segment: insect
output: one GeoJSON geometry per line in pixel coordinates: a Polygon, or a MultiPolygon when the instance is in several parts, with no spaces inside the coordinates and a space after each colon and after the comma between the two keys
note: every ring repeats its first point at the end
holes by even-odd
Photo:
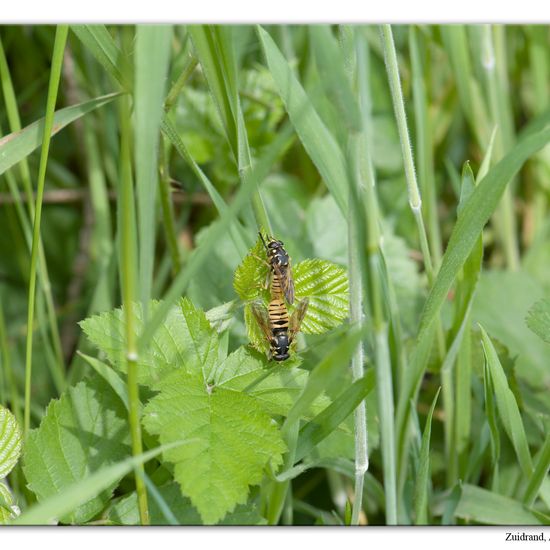
{"type": "Polygon", "coordinates": [[[284,243],[269,236],[266,241],[260,232],[259,234],[268,255],[268,264],[271,270],[273,276],[271,286],[276,283],[281,287],[277,291],[281,291],[289,304],[293,304],[294,300],[294,284],[290,262],[290,258],[284,247],[284,243]]]}
{"type": "Polygon", "coordinates": [[[289,358],[289,350],[306,312],[309,300],[305,299],[300,302],[290,318],[283,297],[285,293],[284,276],[279,268],[279,262],[272,259],[282,250],[283,260],[289,274],[290,270],[288,256],[282,247],[282,242],[272,239],[268,242],[276,245],[266,249],[274,251],[270,258],[270,263],[273,267],[271,278],[270,292],[271,296],[267,311],[261,303],[252,303],[252,312],[270,346],[270,359],[277,361],[283,361],[289,358]]]}
{"type": "Polygon", "coordinates": [[[269,358],[279,362],[288,359],[290,356],[289,349],[299,329],[306,312],[308,304],[308,299],[301,300],[292,315],[289,317],[287,308],[281,296],[275,296],[270,300],[267,311],[262,304],[256,302],[251,304],[251,310],[263,333],[270,346],[270,351],[269,358]]]}

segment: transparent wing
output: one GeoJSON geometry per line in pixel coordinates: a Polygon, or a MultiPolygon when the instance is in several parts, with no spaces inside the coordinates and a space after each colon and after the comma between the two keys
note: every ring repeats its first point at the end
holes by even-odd
{"type": "Polygon", "coordinates": [[[289,321],[289,341],[292,342],[296,334],[299,330],[303,319],[306,313],[309,302],[307,298],[299,302],[289,321]]]}
{"type": "Polygon", "coordinates": [[[272,335],[267,311],[262,303],[254,302],[250,304],[252,314],[253,314],[265,337],[268,342],[271,343],[272,335]]]}
{"type": "Polygon", "coordinates": [[[281,282],[282,289],[285,296],[286,300],[289,304],[293,304],[294,300],[294,283],[290,266],[290,262],[286,269],[282,269],[279,265],[273,264],[273,270],[277,276],[278,275],[281,282]]]}

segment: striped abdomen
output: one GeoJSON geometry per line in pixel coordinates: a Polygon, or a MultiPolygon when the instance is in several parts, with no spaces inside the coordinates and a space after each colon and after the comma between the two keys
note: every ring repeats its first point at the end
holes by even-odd
{"type": "Polygon", "coordinates": [[[287,309],[282,298],[275,298],[270,301],[268,308],[269,318],[270,324],[270,328],[274,331],[284,329],[288,329],[289,325],[289,318],[287,309]]]}

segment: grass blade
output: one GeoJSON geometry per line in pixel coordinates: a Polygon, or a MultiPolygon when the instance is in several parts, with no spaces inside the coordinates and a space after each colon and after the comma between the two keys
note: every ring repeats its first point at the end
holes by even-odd
{"type": "Polygon", "coordinates": [[[478,523],[494,525],[540,525],[541,521],[533,512],[519,502],[508,497],[465,483],[462,487],[462,491],[460,500],[455,511],[455,517],[461,518],[467,521],[473,521],[478,523]]]}
{"type": "Polygon", "coordinates": [[[439,387],[433,400],[427,417],[422,439],[419,463],[419,469],[417,473],[417,479],[415,487],[415,525],[424,525],[428,524],[428,497],[429,481],[430,461],[429,457],[432,419],[435,406],[441,389],[439,387]]]}
{"type": "Polygon", "coordinates": [[[498,411],[506,432],[512,443],[525,478],[530,480],[533,473],[533,466],[526,435],[521,416],[516,400],[512,391],[510,390],[507,379],[495,349],[490,339],[484,329],[480,327],[483,347],[495,394],[496,402],[498,411]]]}
{"type": "Polygon", "coordinates": [[[32,351],[34,316],[36,292],[36,280],[42,206],[49,149],[50,142],[53,128],[55,107],[61,74],[64,51],[69,28],[65,25],[61,25],[56,30],[52,59],[52,63],[46,109],[46,114],[44,119],[42,144],[37,187],[37,193],[33,231],[28,301],[26,346],[25,363],[25,397],[24,420],[24,435],[26,436],[30,428],[31,390],[32,376],[32,351]]]}
{"type": "Polygon", "coordinates": [[[140,297],[146,319],[148,305],[151,295],[153,272],[153,264],[155,256],[156,216],[156,199],[158,184],[158,157],[159,133],[164,101],[165,87],[170,55],[171,26],[147,25],[137,25],[136,32],[134,101],[135,124],[134,128],[136,191],[138,211],[139,273],[140,297]]]}
{"type": "Polygon", "coordinates": [[[131,91],[131,80],[127,71],[123,71],[126,65],[122,54],[105,25],[72,25],[71,29],[90,52],[114,79],[122,86],[125,91],[131,91]]]}
{"type": "Polygon", "coordinates": [[[334,197],[345,217],[347,213],[347,173],[344,158],[341,150],[330,132],[323,123],[307,94],[297,79],[292,69],[268,33],[262,28],[258,26],[257,31],[262,45],[268,66],[293,125],[304,147],[319,171],[324,182],[334,197]]]}
{"type": "Polygon", "coordinates": [[[310,453],[313,448],[321,441],[336,429],[356,408],[361,403],[374,387],[375,383],[374,370],[369,370],[364,377],[356,381],[337,398],[325,409],[300,429],[298,445],[296,450],[295,459],[297,461],[301,460],[310,453]]]}
{"type": "Polygon", "coordinates": [[[548,473],[550,466],[550,434],[547,434],[545,441],[535,460],[536,460],[533,474],[528,483],[523,500],[524,504],[528,506],[531,506],[535,500],[548,473]]]}
{"type": "Polygon", "coordinates": [[[341,375],[341,371],[343,367],[349,360],[357,344],[365,334],[365,329],[356,329],[348,330],[341,340],[311,372],[305,387],[301,394],[295,402],[288,414],[283,425],[283,430],[289,430],[293,424],[297,423],[310,406],[317,396],[334,383],[341,375]]]}
{"type": "MultiPolygon", "coordinates": [[[[9,134],[0,139],[0,175],[8,169],[15,165],[26,157],[41,145],[45,128],[46,119],[41,119],[26,127],[19,132],[9,134]]],[[[50,126],[48,139],[52,137],[69,124],[85,114],[110,102],[121,95],[118,93],[114,93],[99,97],[82,103],[61,109],[55,112],[50,126]]]]}
{"type": "Polygon", "coordinates": [[[528,136],[519,142],[514,149],[493,166],[472,193],[464,206],[463,210],[454,227],[437,277],[425,303],[421,316],[419,329],[410,367],[404,381],[404,386],[398,406],[397,417],[400,449],[399,458],[403,466],[405,435],[409,415],[408,404],[416,393],[426,367],[427,358],[431,347],[434,325],[444,301],[459,271],[470,254],[485,225],[494,211],[507,184],[516,172],[520,169],[524,162],[550,140],[550,128],[528,136]]]}

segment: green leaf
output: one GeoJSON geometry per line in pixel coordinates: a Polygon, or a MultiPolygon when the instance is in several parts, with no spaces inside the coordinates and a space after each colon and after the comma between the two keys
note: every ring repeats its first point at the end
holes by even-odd
{"type": "Polygon", "coordinates": [[[266,284],[269,273],[269,268],[267,261],[265,248],[259,236],[258,237],[254,246],[245,257],[235,271],[233,282],[234,289],[243,301],[250,301],[262,295],[267,299],[268,293],[262,292],[266,284]]]}
{"type": "Polygon", "coordinates": [[[347,215],[347,172],[343,154],[332,134],[322,121],[287,60],[286,60],[269,34],[262,27],[257,27],[258,35],[264,51],[268,67],[273,77],[276,86],[294,127],[301,141],[343,214],[347,215]]]}
{"type": "Polygon", "coordinates": [[[455,511],[455,517],[483,524],[496,525],[538,525],[542,523],[533,512],[519,502],[513,499],[472,485],[466,484],[461,487],[462,489],[460,500],[455,511]]]}
{"type": "Polygon", "coordinates": [[[162,443],[193,437],[195,441],[187,446],[164,453],[164,458],[175,465],[174,475],[184,494],[189,497],[199,511],[204,522],[210,524],[218,522],[238,504],[243,504],[247,499],[249,486],[260,483],[264,470],[269,462],[274,469],[281,463],[285,446],[277,428],[255,399],[245,394],[213,384],[199,372],[188,373],[178,370],[165,377],[155,388],[160,393],[145,406],[143,422],[146,428],[151,434],[158,434],[162,443]]]}
{"type": "Polygon", "coordinates": [[[404,382],[397,410],[398,430],[398,441],[400,445],[400,460],[404,460],[402,454],[404,448],[405,434],[408,424],[410,401],[417,391],[426,366],[433,339],[435,322],[451,287],[457,275],[470,255],[480,236],[483,228],[496,208],[508,183],[527,159],[545,145],[550,139],[550,128],[534,134],[530,135],[518,142],[516,146],[493,167],[476,187],[466,202],[454,227],[436,279],[425,303],[421,317],[415,348],[404,382]]]}
{"type": "Polygon", "coordinates": [[[483,347],[493,385],[498,411],[506,432],[512,443],[525,478],[529,480],[533,472],[533,465],[519,408],[513,393],[509,387],[507,379],[495,349],[490,339],[484,329],[480,326],[483,347]]]}
{"type": "MultiPolygon", "coordinates": [[[[300,301],[307,298],[309,302],[307,310],[299,330],[305,334],[321,334],[339,326],[348,315],[349,284],[346,269],[327,260],[317,259],[310,259],[291,266],[295,289],[295,304],[287,306],[290,317],[300,301]]],[[[240,298],[246,302],[261,301],[266,307],[269,302],[269,291],[265,288],[268,281],[269,270],[264,247],[259,236],[254,246],[235,271],[234,287],[240,298]]],[[[245,323],[249,340],[258,351],[266,354],[269,349],[269,345],[252,312],[250,303],[246,303],[244,310],[245,323]]]]}
{"type": "Polygon", "coordinates": [[[3,480],[0,480],[0,525],[4,525],[8,524],[20,514],[19,507],[15,503],[12,495],[9,489],[3,480]]]}
{"type": "Polygon", "coordinates": [[[6,477],[16,464],[20,456],[22,444],[22,435],[15,416],[7,409],[0,405],[0,480],[6,477]]]}
{"type": "Polygon", "coordinates": [[[158,153],[159,135],[170,55],[170,42],[172,35],[172,27],[168,25],[138,25],[136,28],[135,51],[134,111],[135,115],[134,136],[134,150],[136,181],[136,195],[138,210],[139,274],[140,296],[143,306],[147,307],[151,294],[155,246],[156,210],[150,206],[155,203],[158,181],[158,153]]]}
{"type": "MultiPolygon", "coordinates": [[[[0,139],[0,174],[2,174],[11,167],[26,157],[42,144],[44,129],[44,117],[17,132],[9,134],[0,139]]],[[[53,136],[69,124],[89,112],[109,103],[121,94],[116,93],[102,96],[82,103],[58,110],[54,115],[51,136],[53,136]]]]}
{"type": "Polygon", "coordinates": [[[441,388],[438,388],[437,392],[433,400],[427,417],[422,439],[417,477],[415,485],[415,525],[426,525],[428,522],[428,497],[430,465],[430,446],[432,419],[435,407],[441,388]]]}
{"type": "MultiPolygon", "coordinates": [[[[286,416],[307,382],[308,372],[295,366],[293,359],[286,361],[284,365],[275,365],[265,369],[265,357],[249,349],[242,347],[229,355],[219,369],[219,374],[214,375],[213,381],[218,385],[222,384],[226,388],[245,393],[257,399],[259,405],[270,415],[286,416]]],[[[325,396],[319,396],[312,404],[311,408],[306,412],[305,417],[314,414],[328,405],[329,401],[325,396]]]]}
{"type": "Polygon", "coordinates": [[[517,144],[512,151],[493,167],[477,186],[466,202],[452,232],[438,275],[426,302],[420,323],[419,336],[423,333],[434,320],[459,270],[469,255],[483,228],[494,211],[508,183],[526,160],[550,140],[550,129],[545,129],[539,133],[529,136],[517,144]]]}
{"type": "MultiPolygon", "coordinates": [[[[187,298],[181,300],[179,307],[172,307],[165,321],[155,333],[147,350],[140,355],[138,363],[138,383],[150,386],[174,369],[179,368],[192,369],[199,365],[210,370],[217,360],[217,334],[208,321],[203,311],[197,309],[187,298]]],[[[113,311],[94,316],[84,320],[80,324],[90,341],[106,354],[110,362],[120,370],[126,373],[124,318],[122,308],[113,311]]],[[[133,304],[136,336],[140,335],[143,325],[142,311],[140,304],[133,304]]],[[[152,300],[149,310],[153,314],[162,304],[152,300]]]]}
{"type": "Polygon", "coordinates": [[[525,322],[532,304],[542,299],[545,294],[543,287],[531,276],[521,269],[514,272],[499,270],[493,270],[482,273],[478,285],[472,311],[472,320],[482,325],[492,337],[504,342],[513,356],[517,356],[516,363],[516,371],[519,377],[535,386],[550,384],[550,373],[548,369],[548,360],[549,346],[536,335],[525,322]]]}
{"type": "Polygon", "coordinates": [[[545,342],[550,343],[550,299],[542,299],[535,303],[528,312],[526,320],[527,326],[538,336],[545,342]]]}
{"type": "Polygon", "coordinates": [[[338,326],[348,317],[349,297],[349,283],[346,269],[325,260],[317,259],[310,259],[299,263],[293,269],[296,303],[305,298],[310,299],[307,311],[301,326],[301,331],[306,334],[321,334],[338,326]]]}
{"type": "Polygon", "coordinates": [[[106,466],[82,479],[68,485],[60,492],[51,496],[42,502],[33,506],[27,510],[12,523],[23,525],[40,525],[57,523],[58,519],[66,515],[104,490],[115,484],[137,466],[147,461],[168,449],[187,444],[187,441],[179,441],[170,445],[157,447],[142,454],[129,457],[110,466],[106,466]]]}
{"type": "MultiPolygon", "coordinates": [[[[30,431],[25,447],[23,468],[29,487],[36,495],[40,502],[59,494],[92,473],[127,456],[130,452],[126,409],[102,379],[93,379],[69,388],[59,399],[51,402],[39,427],[30,431]]],[[[98,513],[109,499],[120,478],[115,478],[62,513],[61,523],[83,523],[98,513]]]]}
{"type": "MultiPolygon", "coordinates": [[[[173,482],[158,488],[159,493],[169,507],[174,513],[179,525],[202,525],[201,516],[188,498],[182,495],[177,483],[173,482]]],[[[132,492],[131,494],[121,499],[112,506],[106,516],[108,522],[117,525],[140,525],[136,493],[132,492]]],[[[219,525],[256,525],[265,524],[265,520],[259,513],[256,506],[249,504],[237,506],[235,510],[225,516],[219,525]]],[[[152,498],[149,502],[150,521],[151,525],[165,525],[167,522],[158,506],[152,498]]]]}
{"type": "Polygon", "coordinates": [[[331,434],[356,408],[359,404],[370,392],[373,388],[375,383],[374,376],[374,370],[370,369],[364,377],[356,381],[337,398],[325,409],[309,422],[300,429],[297,449],[295,456],[295,461],[299,461],[310,453],[313,448],[331,434]]]}
{"type": "Polygon", "coordinates": [[[361,121],[357,98],[350,85],[349,78],[346,73],[344,57],[338,43],[329,26],[323,25],[310,25],[309,31],[321,82],[326,91],[327,98],[337,107],[338,114],[347,134],[361,131],[361,121]]]}
{"type": "Polygon", "coordinates": [[[354,327],[347,332],[342,338],[340,342],[328,353],[310,373],[306,386],[288,414],[284,424],[284,429],[288,429],[303,416],[304,412],[308,410],[316,397],[329,388],[340,378],[341,380],[342,370],[348,368],[350,358],[357,345],[364,335],[366,329],[354,327]]]}
{"type": "Polygon", "coordinates": [[[119,397],[127,410],[129,410],[128,392],[126,382],[121,376],[108,365],[92,357],[86,355],[80,352],[77,353],[108,383],[111,388],[119,397]]]}
{"type": "Polygon", "coordinates": [[[78,37],[87,49],[116,81],[127,91],[131,91],[131,81],[127,73],[122,71],[121,67],[127,67],[127,60],[123,59],[123,55],[105,25],[72,25],[71,29],[78,37]]]}

